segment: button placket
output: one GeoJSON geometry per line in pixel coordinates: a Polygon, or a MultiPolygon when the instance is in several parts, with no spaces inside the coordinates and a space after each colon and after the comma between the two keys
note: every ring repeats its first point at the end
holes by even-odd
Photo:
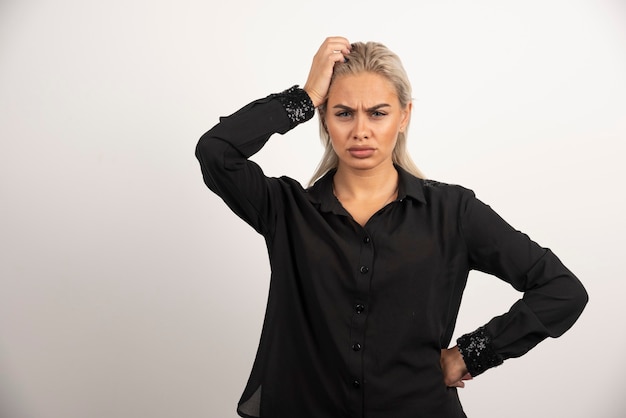
{"type": "Polygon", "coordinates": [[[370,236],[364,228],[358,242],[360,248],[358,262],[356,266],[357,273],[355,278],[356,296],[352,307],[353,311],[352,324],[350,333],[351,337],[349,344],[350,349],[352,353],[350,362],[353,375],[352,385],[355,390],[354,399],[362,407],[363,403],[362,383],[364,380],[364,374],[363,365],[365,350],[364,345],[366,328],[365,327],[367,315],[366,304],[369,299],[370,282],[372,279],[374,255],[372,240],[370,236]]]}

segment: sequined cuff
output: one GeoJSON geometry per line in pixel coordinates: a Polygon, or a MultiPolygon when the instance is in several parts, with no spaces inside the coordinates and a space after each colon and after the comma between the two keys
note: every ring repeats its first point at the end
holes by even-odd
{"type": "Polygon", "coordinates": [[[462,336],[457,339],[457,346],[462,355],[467,367],[468,371],[472,377],[476,377],[488,369],[499,365],[503,363],[503,359],[494,349],[491,342],[491,337],[483,327],[479,327],[476,331],[462,336]]]}
{"type": "Polygon", "coordinates": [[[308,94],[296,85],[280,93],[270,95],[270,97],[278,100],[284,108],[290,120],[290,128],[297,126],[297,125],[310,119],[314,116],[315,108],[308,94]]]}

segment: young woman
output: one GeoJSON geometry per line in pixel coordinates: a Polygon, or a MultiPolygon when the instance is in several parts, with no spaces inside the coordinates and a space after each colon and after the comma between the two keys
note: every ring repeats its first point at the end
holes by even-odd
{"type": "Polygon", "coordinates": [[[256,101],[223,119],[200,139],[196,150],[205,182],[239,216],[266,238],[272,272],[267,311],[255,364],[237,410],[241,417],[287,418],[300,417],[365,417],[370,418],[465,417],[456,392],[468,380],[512,357],[519,357],[547,337],[558,337],[576,321],[587,301],[587,294],[578,279],[552,253],[510,226],[466,188],[423,179],[406,152],[406,135],[412,110],[410,85],[399,58],[380,43],[350,43],[343,37],[327,38],[314,57],[306,84],[256,101]],[[283,134],[313,117],[316,107],[326,149],[312,186],[306,189],[290,177],[268,178],[248,157],[260,150],[273,133],[283,134]],[[449,348],[466,280],[471,269],[493,274],[525,294],[510,310],[460,338],[449,348]]]}

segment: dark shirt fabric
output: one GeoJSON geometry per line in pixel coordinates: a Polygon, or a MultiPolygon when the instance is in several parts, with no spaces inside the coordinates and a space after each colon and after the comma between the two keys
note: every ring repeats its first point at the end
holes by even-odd
{"type": "MultiPolygon", "coordinates": [[[[268,178],[249,157],[261,149],[272,134],[284,133],[313,116],[310,108],[294,112],[294,102],[284,93],[263,98],[224,118],[200,139],[196,152],[206,185],[221,197],[234,212],[266,238],[271,268],[270,290],[261,339],[252,372],[237,409],[239,416],[273,418],[365,417],[370,418],[465,417],[455,389],[444,385],[439,352],[450,344],[466,280],[471,269],[489,273],[505,281],[524,294],[508,311],[457,341],[470,372],[476,375],[508,358],[521,356],[546,337],[558,337],[576,321],[587,301],[587,294],[578,280],[549,249],[542,248],[523,233],[515,230],[467,188],[416,178],[399,167],[399,197],[374,214],[364,227],[355,222],[332,193],[333,169],[307,190],[290,177],[268,178]]],[[[302,95],[303,91],[291,89],[290,94],[302,95]]]]}

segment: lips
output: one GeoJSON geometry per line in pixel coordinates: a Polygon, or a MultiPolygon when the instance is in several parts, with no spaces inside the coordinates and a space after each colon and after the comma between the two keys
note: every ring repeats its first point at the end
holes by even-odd
{"type": "Polygon", "coordinates": [[[373,155],[375,151],[375,149],[374,148],[366,147],[353,147],[348,149],[348,151],[352,157],[363,159],[361,158],[367,158],[373,155]]]}

